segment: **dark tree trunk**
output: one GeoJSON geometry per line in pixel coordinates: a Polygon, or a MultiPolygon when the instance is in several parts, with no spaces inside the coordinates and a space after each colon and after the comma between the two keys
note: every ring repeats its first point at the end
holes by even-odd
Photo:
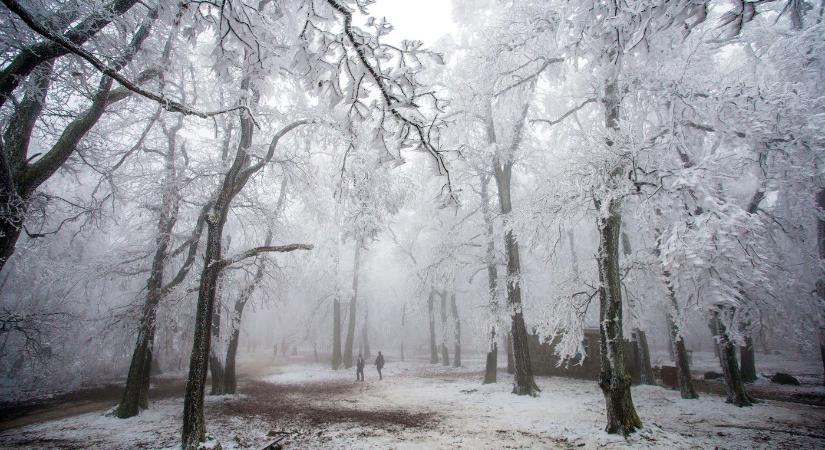
{"type": "MultiPolygon", "coordinates": [[[[817,235],[818,249],[820,262],[825,261],[825,220],[820,215],[817,224],[817,235]]],[[[819,345],[821,353],[821,358],[823,366],[823,385],[825,385],[825,327],[820,327],[819,345]]],[[[820,279],[817,283],[817,290],[821,305],[825,305],[825,279],[820,279]]],[[[825,211],[825,189],[820,189],[816,195],[816,203],[820,211],[825,211]]]]}
{"type": "Polygon", "coordinates": [[[239,341],[240,327],[233,327],[231,335],[228,343],[226,357],[226,361],[224,373],[224,394],[237,394],[237,388],[236,361],[239,341]]]}
{"type": "Polygon", "coordinates": [[[361,243],[360,239],[356,239],[355,243],[354,260],[354,268],[352,285],[353,291],[353,296],[350,303],[349,312],[349,319],[345,346],[343,358],[344,367],[348,369],[353,366],[353,353],[354,337],[356,325],[356,306],[358,295],[358,283],[360,259],[361,243]]]}
{"type": "Polygon", "coordinates": [[[507,358],[507,370],[506,368],[508,374],[513,374],[515,370],[514,367],[513,353],[511,335],[511,330],[507,330],[504,339],[504,344],[506,348],[507,358]]]}
{"type": "Polygon", "coordinates": [[[667,316],[671,346],[671,352],[673,353],[677,371],[677,375],[679,383],[681,398],[686,399],[696,399],[699,397],[694,388],[691,375],[688,356],[685,344],[677,324],[672,316],[667,316]]]}
{"type": "MultiPolygon", "coordinates": [[[[487,354],[484,379],[483,384],[496,383],[497,363],[496,324],[499,317],[498,287],[498,276],[496,264],[494,226],[488,191],[490,179],[489,175],[482,174],[480,178],[481,186],[481,202],[482,214],[485,224],[487,243],[485,257],[488,279],[489,311],[491,323],[490,342],[490,349],[487,354]]],[[[489,129],[493,124],[488,124],[488,134],[495,131],[489,129]]],[[[491,135],[489,140],[493,140],[491,135]]]]}
{"type": "Polygon", "coordinates": [[[455,293],[452,293],[450,298],[451,310],[454,321],[454,344],[453,367],[461,367],[461,327],[455,293]]]}
{"type": "MultiPolygon", "coordinates": [[[[627,435],[642,427],[642,423],[635,410],[630,389],[631,380],[624,363],[624,348],[621,287],[619,260],[619,236],[621,225],[621,218],[618,206],[613,199],[608,206],[608,217],[599,219],[598,224],[600,238],[597,258],[600,284],[599,292],[600,304],[599,330],[600,334],[600,369],[599,384],[605,397],[607,418],[606,432],[613,434],[618,433],[627,435]]],[[[601,211],[600,205],[597,201],[596,210],[601,211]]]]}
{"type": "Polygon", "coordinates": [[[175,126],[169,129],[164,126],[164,130],[167,140],[167,151],[164,157],[165,185],[161,200],[161,211],[158,219],[155,249],[147,285],[147,292],[134,351],[132,357],[123,396],[115,411],[115,416],[119,418],[128,418],[137,415],[140,409],[148,408],[148,393],[150,386],[157,308],[168,286],[164,286],[163,275],[169,253],[169,246],[173,229],[177,221],[179,206],[177,187],[177,173],[175,162],[177,134],[184,124],[180,119],[175,126]]]}
{"type": "Polygon", "coordinates": [[[638,349],[638,355],[637,362],[640,375],[640,384],[656,385],[651,365],[649,348],[645,332],[637,328],[633,332],[633,337],[638,349]]]}
{"type": "Polygon", "coordinates": [[[438,364],[439,360],[438,350],[437,348],[435,332],[435,317],[434,304],[436,292],[433,288],[430,293],[428,300],[428,309],[429,331],[430,355],[430,364],[438,364]]]}
{"type": "Polygon", "coordinates": [[[364,352],[363,354],[365,359],[371,359],[371,352],[369,343],[368,330],[368,323],[369,319],[368,312],[368,307],[365,300],[363,303],[364,311],[364,322],[362,326],[362,340],[364,348],[364,352]]]}
{"type": "MultiPolygon", "coordinates": [[[[209,369],[211,376],[211,386],[210,395],[223,395],[225,383],[224,377],[225,373],[223,363],[219,355],[217,346],[213,345],[210,352],[209,359],[209,369]]],[[[216,301],[215,305],[216,309],[213,313],[211,332],[211,339],[213,343],[219,342],[220,338],[221,312],[220,313],[221,306],[220,301],[216,301]]]]}
{"type": "Polygon", "coordinates": [[[342,364],[341,343],[341,308],[339,299],[335,298],[333,305],[333,338],[332,361],[332,368],[335,370],[340,369],[342,364]]]}
{"type": "Polygon", "coordinates": [[[745,336],[745,345],[739,347],[742,380],[747,383],[751,383],[757,380],[757,374],[755,364],[755,353],[753,340],[751,336],[745,336]]]}
{"type": "MultiPolygon", "coordinates": [[[[507,281],[506,286],[508,307],[511,311],[511,343],[513,359],[514,379],[513,393],[520,395],[535,395],[540,391],[534,380],[528,345],[528,335],[523,315],[520,285],[520,261],[518,241],[509,225],[505,223],[505,248],[507,256],[507,281]]],[[[501,212],[506,218],[512,211],[510,191],[512,171],[512,162],[507,162],[502,165],[497,160],[495,169],[501,212]]],[[[527,107],[524,108],[524,117],[527,112],[527,107]]]]}
{"type": "Polygon", "coordinates": [[[727,397],[726,402],[739,407],[750,406],[754,403],[754,399],[748,393],[741,375],[736,358],[735,347],[728,334],[722,318],[722,314],[727,313],[732,315],[733,309],[729,307],[720,306],[712,311],[710,327],[716,341],[719,354],[720,364],[723,370],[726,386],[727,397]]]}
{"type": "Polygon", "coordinates": [[[497,352],[498,348],[496,343],[493,337],[493,342],[491,350],[487,354],[486,364],[485,369],[485,375],[483,383],[484,384],[496,383],[497,373],[497,352]]]}

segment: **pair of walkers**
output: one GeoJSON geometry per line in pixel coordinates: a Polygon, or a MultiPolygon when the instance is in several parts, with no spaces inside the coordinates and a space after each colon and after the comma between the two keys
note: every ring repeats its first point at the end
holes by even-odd
{"type": "MultiPolygon", "coordinates": [[[[356,362],[356,381],[364,381],[364,371],[365,361],[360,353],[356,362]]],[[[376,367],[379,375],[379,379],[383,381],[382,373],[382,369],[384,366],[385,360],[380,350],[374,364],[376,367]]]]}

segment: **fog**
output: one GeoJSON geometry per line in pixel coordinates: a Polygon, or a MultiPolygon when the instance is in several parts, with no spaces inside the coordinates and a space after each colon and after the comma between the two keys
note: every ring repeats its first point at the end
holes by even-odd
{"type": "Polygon", "coordinates": [[[627,2],[581,1],[220,0],[171,2],[122,0],[3,0],[0,10],[0,129],[0,446],[11,448],[358,448],[757,447],[817,448],[825,403],[825,185],[823,179],[825,52],[824,3],[802,0],[759,2],[640,0],[627,2]]]}

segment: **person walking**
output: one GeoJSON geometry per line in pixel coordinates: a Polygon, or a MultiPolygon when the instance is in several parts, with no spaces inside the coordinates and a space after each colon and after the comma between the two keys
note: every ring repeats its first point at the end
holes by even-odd
{"type": "Polygon", "coordinates": [[[365,362],[361,354],[359,352],[358,358],[356,362],[356,370],[357,368],[356,377],[356,381],[364,381],[364,372],[365,362]]]}
{"type": "Polygon", "coordinates": [[[377,369],[379,376],[379,380],[383,380],[382,373],[382,368],[383,368],[385,364],[385,360],[383,355],[381,351],[379,351],[377,357],[375,361],[375,365],[377,369]]]}

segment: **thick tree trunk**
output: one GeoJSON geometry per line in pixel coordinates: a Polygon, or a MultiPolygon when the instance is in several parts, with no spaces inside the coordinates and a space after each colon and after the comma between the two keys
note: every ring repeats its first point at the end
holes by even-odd
{"type": "Polygon", "coordinates": [[[486,364],[485,369],[485,375],[483,383],[484,384],[496,383],[497,373],[497,357],[498,349],[496,341],[495,343],[494,331],[493,334],[493,341],[491,349],[487,354],[486,364]]]}
{"type": "MultiPolygon", "coordinates": [[[[540,391],[534,380],[528,345],[528,334],[523,315],[520,285],[520,259],[518,242],[509,224],[505,224],[505,248],[507,256],[507,281],[506,286],[508,306],[511,311],[511,344],[513,357],[514,383],[513,393],[520,395],[535,395],[540,391]]],[[[496,161],[495,176],[498,190],[501,212],[506,218],[512,211],[510,191],[512,171],[512,162],[507,162],[502,165],[496,161]]],[[[525,117],[528,108],[524,108],[525,117]]]]}
{"type": "Polygon", "coordinates": [[[436,292],[433,288],[430,293],[428,300],[428,310],[429,332],[430,354],[430,364],[438,364],[439,360],[438,349],[437,349],[435,329],[435,317],[434,304],[436,292]]]}
{"type": "Polygon", "coordinates": [[[736,358],[735,347],[728,334],[722,318],[722,313],[732,313],[732,308],[723,306],[719,306],[712,311],[711,316],[710,327],[716,341],[719,353],[720,364],[723,370],[726,386],[727,397],[726,402],[739,407],[750,406],[754,403],[754,399],[748,393],[741,375],[736,358]]]}
{"type": "Polygon", "coordinates": [[[454,344],[453,367],[461,367],[461,326],[456,299],[455,293],[452,293],[450,298],[451,310],[454,321],[454,344]]]}
{"type": "Polygon", "coordinates": [[[233,327],[227,347],[226,360],[224,374],[224,394],[237,394],[237,389],[236,360],[239,341],[240,327],[233,327]]]}
{"type": "Polygon", "coordinates": [[[173,229],[177,221],[179,206],[177,187],[177,173],[175,162],[177,133],[182,127],[183,123],[181,119],[175,126],[169,129],[164,126],[164,131],[167,138],[167,152],[164,157],[165,163],[164,189],[161,200],[161,211],[158,219],[155,249],[147,285],[147,292],[135,347],[132,357],[123,396],[115,411],[115,417],[128,418],[137,415],[140,409],[148,409],[148,392],[150,384],[157,309],[163,295],[164,288],[163,275],[169,252],[169,246],[173,229]]]}
{"type": "MultiPolygon", "coordinates": [[[[226,217],[226,210],[219,217],[210,219],[207,230],[207,240],[204,258],[204,268],[201,275],[192,350],[189,367],[184,403],[182,434],[182,447],[186,450],[195,450],[206,438],[206,429],[203,411],[203,406],[211,340],[211,325],[213,317],[217,284],[221,269],[219,262],[221,258],[221,237],[226,217]]],[[[216,210],[220,215],[221,208],[216,210]]]]}
{"type": "Polygon", "coordinates": [[[508,374],[514,374],[515,370],[514,365],[513,352],[511,336],[511,330],[507,330],[504,339],[504,344],[506,348],[507,363],[507,367],[506,369],[508,374]]]}
{"type": "Polygon", "coordinates": [[[355,243],[353,279],[352,284],[353,296],[350,303],[349,312],[349,320],[343,359],[344,368],[350,369],[353,365],[353,349],[356,325],[356,306],[358,295],[358,283],[360,259],[361,243],[360,239],[356,239],[355,243]]]}
{"type": "Polygon", "coordinates": [[[753,340],[751,336],[745,336],[745,345],[739,347],[742,380],[747,383],[751,383],[757,380],[757,374],[755,364],[755,352],[753,340]]]}
{"type": "MultiPolygon", "coordinates": [[[[825,220],[820,215],[817,224],[817,237],[819,257],[821,262],[825,261],[825,220]]],[[[821,353],[821,358],[823,366],[823,385],[825,385],[825,326],[820,326],[819,345],[821,353]]],[[[825,279],[820,279],[817,283],[817,290],[821,304],[825,306],[825,279]]],[[[821,211],[825,211],[825,189],[820,189],[816,195],[816,200],[817,206],[821,211]]]]}
{"type": "Polygon", "coordinates": [[[211,332],[211,339],[212,343],[209,358],[209,369],[211,376],[211,386],[210,395],[223,395],[225,383],[224,377],[225,373],[223,363],[219,355],[219,350],[216,345],[220,340],[221,310],[221,301],[216,301],[215,305],[216,309],[213,313],[211,332]]]}
{"type": "Polygon", "coordinates": [[[449,354],[447,345],[444,343],[442,343],[441,348],[441,362],[443,366],[449,366],[450,364],[449,354]]]}
{"type": "Polygon", "coordinates": [[[364,322],[362,326],[362,340],[364,348],[364,352],[363,354],[365,359],[371,359],[371,352],[369,343],[368,328],[369,319],[368,310],[368,306],[365,299],[363,303],[364,311],[364,322]]]}
{"type": "Polygon", "coordinates": [[[332,367],[334,371],[340,368],[342,364],[341,343],[341,307],[339,299],[336,297],[333,303],[333,338],[332,361],[332,367]]]}
{"type": "MultiPolygon", "coordinates": [[[[497,359],[496,324],[499,318],[498,285],[498,276],[496,264],[494,228],[492,212],[490,206],[490,197],[488,192],[490,177],[484,174],[480,176],[481,188],[481,201],[482,215],[484,220],[487,242],[485,257],[488,279],[489,311],[491,325],[490,340],[490,349],[487,354],[484,379],[483,384],[495,383],[497,376],[497,359]]],[[[488,130],[488,133],[494,133],[494,130],[488,130]]]]}
{"type": "MultiPolygon", "coordinates": [[[[627,435],[642,427],[642,423],[635,410],[630,389],[631,379],[624,365],[624,347],[622,309],[622,298],[619,261],[619,236],[621,225],[621,218],[618,205],[615,201],[611,200],[607,210],[608,216],[600,218],[598,224],[600,238],[597,258],[600,284],[599,292],[600,304],[600,321],[599,319],[601,365],[599,383],[605,397],[607,418],[606,432],[627,435]]],[[[597,211],[601,210],[597,201],[597,211]]]]}
{"type": "Polygon", "coordinates": [[[637,328],[633,331],[634,339],[638,348],[638,354],[637,363],[639,366],[640,380],[641,384],[654,385],[656,384],[653,374],[650,358],[649,348],[645,332],[637,328]]]}
{"type": "Polygon", "coordinates": [[[681,398],[686,399],[696,399],[699,397],[693,385],[689,364],[689,360],[685,344],[674,318],[669,314],[666,319],[668,323],[671,346],[671,352],[673,353],[677,371],[677,375],[679,383],[681,398]]]}

